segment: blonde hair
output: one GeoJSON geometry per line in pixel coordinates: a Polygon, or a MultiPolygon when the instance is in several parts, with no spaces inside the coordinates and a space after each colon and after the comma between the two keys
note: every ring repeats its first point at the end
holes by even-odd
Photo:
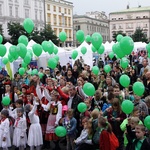
{"type": "Polygon", "coordinates": [[[139,124],[134,128],[139,129],[143,132],[147,131],[146,130],[145,126],[143,124],[139,124]]]}
{"type": "Polygon", "coordinates": [[[72,116],[73,116],[73,112],[74,114],[73,109],[68,109],[67,114],[67,115],[72,116]]]}
{"type": "Polygon", "coordinates": [[[146,96],[148,97],[145,97],[145,102],[150,103],[150,96],[146,96]]]}
{"type": "Polygon", "coordinates": [[[91,116],[93,119],[97,119],[99,115],[99,113],[100,113],[98,109],[94,109],[91,113],[91,116]]]}
{"type": "Polygon", "coordinates": [[[131,117],[131,121],[137,124],[139,123],[140,119],[137,117],[131,117]]]}

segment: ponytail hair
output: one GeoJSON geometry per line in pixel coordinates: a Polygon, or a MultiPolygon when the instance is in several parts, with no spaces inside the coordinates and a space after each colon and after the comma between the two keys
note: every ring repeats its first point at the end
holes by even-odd
{"type": "Polygon", "coordinates": [[[99,116],[99,120],[98,120],[101,127],[106,129],[108,131],[106,132],[112,133],[112,128],[110,124],[107,120],[107,119],[101,116],[100,118],[99,116]]]}

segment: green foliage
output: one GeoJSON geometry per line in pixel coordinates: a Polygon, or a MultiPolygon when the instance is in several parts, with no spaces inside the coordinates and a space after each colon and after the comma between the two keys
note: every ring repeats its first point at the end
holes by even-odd
{"type": "Polygon", "coordinates": [[[34,30],[31,34],[29,34],[24,30],[23,26],[19,23],[14,22],[10,22],[9,24],[8,22],[8,33],[10,36],[10,43],[14,44],[12,45],[17,45],[18,43],[18,38],[22,35],[26,35],[30,41],[31,39],[33,40],[37,43],[40,44],[44,41],[47,40],[47,41],[51,40],[54,44],[58,45],[59,41],[57,36],[55,35],[53,30],[52,29],[50,25],[47,25],[46,28],[45,28],[39,31],[36,27],[34,30]]]}
{"type": "Polygon", "coordinates": [[[136,42],[144,42],[148,43],[148,40],[146,36],[143,32],[143,29],[139,28],[137,28],[135,32],[132,36],[133,41],[136,42]]]}
{"type": "Polygon", "coordinates": [[[121,36],[126,36],[125,32],[124,34],[123,31],[116,31],[118,32],[114,32],[112,38],[113,36],[113,41],[116,42],[117,42],[117,38],[116,40],[118,34],[123,35],[121,36]]]}

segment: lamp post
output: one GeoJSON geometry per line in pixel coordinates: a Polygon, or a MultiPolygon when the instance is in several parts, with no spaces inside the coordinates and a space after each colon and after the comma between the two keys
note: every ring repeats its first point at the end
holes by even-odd
{"type": "Polygon", "coordinates": [[[45,4],[45,0],[43,0],[43,4],[44,16],[44,26],[46,30],[46,13],[45,4]]]}
{"type": "MultiPolygon", "coordinates": [[[[64,17],[64,13],[60,13],[62,14],[62,31],[64,31],[65,20],[64,17]]],[[[65,47],[65,41],[63,44],[63,47],[65,47]]]]}

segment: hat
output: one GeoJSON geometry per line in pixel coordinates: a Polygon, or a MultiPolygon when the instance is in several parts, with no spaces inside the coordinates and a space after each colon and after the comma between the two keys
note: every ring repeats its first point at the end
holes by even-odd
{"type": "Polygon", "coordinates": [[[28,113],[29,111],[30,113],[30,106],[31,108],[30,104],[26,104],[24,108],[24,111],[28,113]]]}
{"type": "Polygon", "coordinates": [[[51,70],[49,68],[45,68],[45,70],[51,70]]]}
{"type": "Polygon", "coordinates": [[[28,85],[24,84],[23,83],[22,88],[25,88],[26,90],[30,87],[28,85]]]}
{"type": "Polygon", "coordinates": [[[5,115],[7,118],[9,115],[9,111],[5,109],[1,111],[1,114],[5,115]]]}
{"type": "Polygon", "coordinates": [[[4,85],[11,85],[11,81],[9,80],[5,82],[4,81],[4,85]]]}
{"type": "Polygon", "coordinates": [[[23,113],[24,112],[23,108],[17,108],[16,111],[18,112],[22,112],[23,113]]]}
{"type": "Polygon", "coordinates": [[[68,106],[66,105],[64,105],[62,109],[63,111],[67,111],[68,110],[68,106]]]}

